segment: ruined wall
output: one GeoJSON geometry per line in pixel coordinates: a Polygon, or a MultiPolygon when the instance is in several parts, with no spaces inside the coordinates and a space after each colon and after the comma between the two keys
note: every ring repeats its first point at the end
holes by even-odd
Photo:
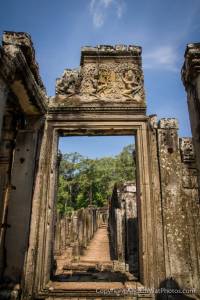
{"type": "Polygon", "coordinates": [[[109,230],[111,250],[111,255],[113,260],[117,260],[126,264],[125,268],[129,270],[136,277],[138,277],[138,261],[139,263],[138,246],[139,243],[138,238],[138,226],[137,211],[136,188],[134,183],[130,182],[115,185],[109,206],[109,230]]]}
{"type": "Polygon", "coordinates": [[[37,170],[37,164],[40,151],[40,142],[43,132],[42,125],[43,127],[42,117],[45,111],[45,97],[42,83],[40,79],[31,40],[27,34],[6,32],[3,36],[3,43],[0,49],[0,218],[1,222],[0,241],[0,282],[9,283],[11,288],[15,283],[20,283],[23,275],[24,262],[28,247],[29,232],[30,226],[32,203],[32,195],[35,175],[37,170]]]}
{"type": "Polygon", "coordinates": [[[14,143],[16,136],[16,121],[15,114],[12,113],[12,108],[7,104],[5,107],[5,112],[2,121],[1,141],[0,144],[0,189],[1,209],[0,211],[2,224],[1,229],[1,256],[0,254],[1,277],[5,266],[5,256],[4,245],[5,235],[7,227],[7,216],[9,192],[11,185],[10,179],[11,175],[11,169],[12,159],[14,147],[14,143]]]}
{"type": "Polygon", "coordinates": [[[176,119],[161,119],[159,123],[154,123],[157,133],[157,150],[159,165],[161,196],[162,214],[163,239],[166,279],[172,277],[180,287],[192,287],[199,288],[199,252],[200,248],[199,245],[200,207],[198,197],[197,171],[195,161],[193,149],[192,140],[188,138],[179,139],[178,134],[178,124],[176,119]]]}

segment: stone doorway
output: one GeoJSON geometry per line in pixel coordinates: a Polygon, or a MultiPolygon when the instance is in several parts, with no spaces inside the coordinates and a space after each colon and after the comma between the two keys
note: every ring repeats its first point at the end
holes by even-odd
{"type": "MultiPolygon", "coordinates": [[[[0,123],[1,130],[0,161],[1,180],[0,185],[1,203],[0,207],[1,227],[0,264],[1,281],[0,298],[17,298],[30,300],[89,299],[117,299],[115,291],[132,289],[132,299],[155,299],[154,295],[143,293],[142,288],[175,288],[199,290],[199,224],[199,200],[197,174],[197,167],[191,138],[179,138],[177,120],[173,118],[161,119],[159,123],[155,115],[150,116],[146,115],[146,103],[144,89],[141,55],[142,47],[125,45],[89,47],[82,48],[80,68],[73,70],[65,69],[63,74],[56,82],[56,96],[47,97],[35,59],[35,53],[30,36],[26,33],[4,32],[1,49],[0,64],[0,94],[1,100],[0,123]],[[52,279],[52,252],[54,248],[55,200],[57,181],[57,146],[58,138],[63,135],[71,136],[78,135],[135,135],[137,176],[136,187],[139,241],[139,282],[127,280],[126,282],[96,282],[92,281],[82,282],[60,282],[52,279]]],[[[182,71],[183,78],[189,95],[189,105],[192,117],[196,120],[192,109],[197,99],[193,82],[197,76],[198,46],[192,44],[187,47],[185,64],[182,71]]],[[[119,209],[117,204],[114,209],[119,209]]]]}
{"type": "Polygon", "coordinates": [[[138,269],[139,265],[138,256],[138,224],[137,213],[135,143],[134,136],[68,136],[66,137],[59,137],[57,161],[57,171],[58,175],[55,185],[57,185],[56,197],[54,231],[53,263],[52,264],[52,280],[72,282],[73,281],[95,281],[123,282],[129,280],[138,281],[138,269]],[[111,150],[109,147],[117,148],[111,150]]]}
{"type": "MultiPolygon", "coordinates": [[[[81,73],[77,70],[65,70],[62,78],[57,80],[56,89],[56,96],[50,100],[45,120],[45,125],[40,154],[39,166],[34,189],[29,250],[27,256],[25,276],[24,296],[32,289],[39,299],[51,297],[58,298],[74,295],[78,297],[86,293],[92,297],[97,297],[97,289],[130,288],[136,288],[140,286],[153,286],[159,283],[163,273],[154,272],[155,268],[160,268],[158,252],[163,250],[161,242],[154,250],[153,237],[161,229],[156,225],[160,220],[159,203],[153,201],[154,194],[151,188],[151,169],[157,161],[156,151],[152,152],[151,147],[156,147],[155,140],[151,142],[150,129],[152,125],[149,118],[146,114],[146,105],[143,84],[143,76],[141,66],[141,47],[131,47],[126,48],[120,47],[112,48],[83,48],[81,59],[81,73]],[[55,199],[57,182],[58,154],[57,147],[59,136],[117,136],[122,135],[127,136],[131,135],[135,137],[137,175],[136,186],[136,195],[138,206],[139,257],[139,282],[131,281],[94,282],[89,280],[85,282],[60,282],[52,279],[52,265],[55,218],[55,199]],[[81,89],[78,87],[81,81],[81,89]],[[153,211],[156,205],[156,212],[153,211]],[[34,277],[30,274],[34,273],[34,277]]],[[[159,194],[159,189],[155,193],[159,194]]],[[[119,208],[114,206],[115,210],[119,208]]]]}

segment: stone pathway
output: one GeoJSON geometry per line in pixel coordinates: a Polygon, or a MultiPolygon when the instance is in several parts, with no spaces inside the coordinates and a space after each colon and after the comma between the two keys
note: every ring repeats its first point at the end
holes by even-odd
{"type": "Polygon", "coordinates": [[[56,274],[58,281],[75,282],[123,282],[127,281],[128,277],[126,276],[131,275],[130,280],[133,280],[132,275],[122,270],[121,265],[119,266],[111,260],[110,253],[109,241],[107,225],[103,225],[97,230],[84,253],[80,257],[79,261],[73,262],[68,262],[63,260],[62,265],[62,269],[63,270],[59,269],[56,274]]]}
{"type": "Polygon", "coordinates": [[[93,237],[83,255],[81,256],[80,257],[80,262],[86,262],[84,261],[93,262],[111,262],[110,252],[109,247],[109,241],[108,234],[107,225],[102,225],[96,232],[93,237]]]}

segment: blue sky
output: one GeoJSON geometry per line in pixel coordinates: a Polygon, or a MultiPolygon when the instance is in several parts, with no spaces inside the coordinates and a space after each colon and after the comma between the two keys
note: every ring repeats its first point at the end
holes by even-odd
{"type": "Polygon", "coordinates": [[[135,44],[143,47],[143,60],[145,87],[149,114],[157,113],[159,118],[164,117],[177,117],[180,125],[180,136],[190,136],[190,127],[188,115],[186,94],[180,76],[180,72],[183,61],[186,44],[200,41],[200,24],[199,20],[200,10],[200,0],[142,0],[138,1],[132,0],[46,0],[7,0],[1,2],[0,21],[0,30],[24,31],[30,33],[34,44],[42,78],[47,89],[48,95],[54,95],[55,85],[55,79],[60,76],[65,68],[71,68],[79,66],[80,60],[80,47],[86,45],[111,44],[135,44]]]}
{"type": "Polygon", "coordinates": [[[90,136],[91,137],[85,136],[83,136],[79,137],[76,136],[72,137],[66,137],[60,138],[59,143],[59,149],[60,149],[62,153],[78,152],[84,156],[91,158],[96,158],[108,156],[113,156],[119,154],[125,146],[135,143],[134,136],[96,136],[98,137],[90,136]]]}

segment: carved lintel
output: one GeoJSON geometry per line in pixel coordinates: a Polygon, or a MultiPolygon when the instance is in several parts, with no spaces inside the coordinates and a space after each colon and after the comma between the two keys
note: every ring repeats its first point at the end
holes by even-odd
{"type": "Polygon", "coordinates": [[[137,66],[130,63],[104,63],[100,64],[92,63],[87,63],[83,68],[83,79],[81,85],[81,93],[82,99],[94,99],[107,100],[109,99],[115,101],[124,101],[126,100],[133,101],[137,103],[145,102],[144,101],[143,76],[141,70],[137,66]]]}
{"type": "Polygon", "coordinates": [[[74,70],[66,69],[61,78],[57,79],[56,86],[56,94],[60,106],[64,102],[70,100],[75,103],[75,101],[86,102],[120,102],[133,103],[137,106],[144,107],[146,106],[143,79],[143,73],[141,67],[141,48],[136,46],[116,45],[116,46],[103,45],[96,47],[84,47],[81,54],[87,58],[81,65],[80,70],[74,70]]]}
{"type": "Polygon", "coordinates": [[[56,95],[64,95],[68,98],[78,98],[83,101],[93,101],[97,100],[106,101],[123,101],[127,101],[145,105],[145,97],[143,85],[143,76],[141,70],[134,65],[126,63],[121,64],[115,63],[102,64],[98,65],[93,63],[84,65],[81,71],[77,70],[65,70],[61,78],[57,79],[56,86],[56,95]]]}

